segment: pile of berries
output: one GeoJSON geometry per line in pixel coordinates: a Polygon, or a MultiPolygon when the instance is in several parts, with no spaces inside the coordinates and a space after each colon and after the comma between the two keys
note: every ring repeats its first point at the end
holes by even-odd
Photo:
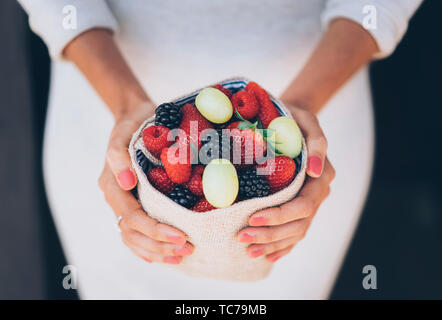
{"type": "MultiPolygon", "coordinates": [[[[161,160],[162,167],[154,167],[139,149],[136,153],[137,161],[151,183],[155,188],[178,204],[193,211],[202,212],[228,206],[235,202],[258,197],[264,197],[283,189],[291,183],[297,172],[297,165],[300,161],[300,156],[287,149],[284,145],[292,145],[294,141],[285,141],[282,134],[282,141],[269,132],[271,126],[278,134],[279,125],[275,119],[282,118],[266,91],[254,82],[249,82],[244,90],[233,92],[219,84],[202,90],[197,96],[194,102],[180,106],[172,102],[162,104],[157,107],[155,123],[143,131],[142,136],[145,147],[152,155],[161,160]],[[273,119],[276,125],[271,125],[273,119]],[[205,175],[205,171],[211,171],[205,175]]],[[[301,136],[299,131],[299,137],[292,134],[290,139],[299,139],[295,145],[300,143],[301,136]]],[[[282,128],[280,132],[286,132],[288,128],[282,128]]],[[[290,119],[298,131],[296,123],[290,119]]]]}

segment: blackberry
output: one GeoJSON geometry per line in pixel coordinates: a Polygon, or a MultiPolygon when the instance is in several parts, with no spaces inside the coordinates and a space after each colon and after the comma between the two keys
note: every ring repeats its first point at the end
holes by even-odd
{"type": "Polygon", "coordinates": [[[230,87],[231,88],[227,88],[231,91],[232,95],[233,95],[238,92],[242,90],[244,90],[244,88],[240,88],[230,87]]]}
{"type": "Polygon", "coordinates": [[[136,152],[136,159],[138,164],[142,169],[146,176],[150,168],[150,163],[149,161],[141,150],[137,149],[136,152]]]}
{"type": "Polygon", "coordinates": [[[299,155],[299,156],[294,159],[296,165],[295,176],[299,173],[301,167],[302,159],[302,154],[299,155]]]}
{"type": "Polygon", "coordinates": [[[252,169],[244,169],[238,173],[239,187],[239,195],[238,193],[239,200],[245,200],[258,197],[264,197],[270,194],[270,188],[264,175],[257,175],[256,169],[252,169]]]}
{"type": "Polygon", "coordinates": [[[137,187],[134,188],[130,190],[130,191],[133,196],[138,200],[139,199],[138,195],[138,191],[137,187]]]}
{"type": "Polygon", "coordinates": [[[170,103],[164,103],[158,106],[155,111],[156,116],[155,121],[155,125],[161,125],[171,129],[177,128],[180,124],[182,119],[182,115],[180,111],[180,107],[171,101],[170,103]]]}
{"type": "Polygon", "coordinates": [[[178,185],[170,192],[168,196],[175,202],[180,205],[184,207],[189,209],[193,207],[197,201],[197,197],[190,192],[191,191],[181,185],[178,185]]]}
{"type": "MultiPolygon", "coordinates": [[[[201,138],[202,145],[204,145],[212,141],[213,137],[214,136],[212,131],[211,130],[210,134],[207,134],[201,138]]],[[[211,129],[214,130],[215,130],[219,138],[222,133],[222,130],[220,129],[211,129]]]]}
{"type": "Polygon", "coordinates": [[[212,159],[219,158],[223,158],[223,153],[225,153],[224,157],[230,157],[231,143],[230,137],[226,139],[226,135],[222,133],[222,129],[215,129],[218,137],[217,142],[214,137],[213,133],[205,136],[201,138],[202,146],[204,146],[203,152],[208,158],[212,159]],[[223,144],[223,136],[226,141],[228,141],[228,145],[223,144]],[[218,154],[213,156],[213,152],[215,152],[218,151],[218,154]]]}

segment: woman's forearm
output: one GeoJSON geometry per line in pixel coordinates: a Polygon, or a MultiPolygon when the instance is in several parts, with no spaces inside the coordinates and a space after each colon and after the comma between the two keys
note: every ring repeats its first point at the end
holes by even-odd
{"type": "Polygon", "coordinates": [[[370,34],[361,25],[346,19],[337,19],[331,23],[328,30],[299,74],[290,84],[281,97],[284,101],[307,109],[316,114],[339,88],[357,71],[363,66],[370,62],[374,55],[378,50],[377,44],[370,34]]]}
{"type": "Polygon", "coordinates": [[[107,105],[115,118],[121,117],[132,109],[144,102],[149,102],[150,100],[146,93],[126,63],[114,41],[110,31],[102,29],[93,29],[82,34],[72,41],[64,50],[64,56],[75,64],[88,80],[107,105]]]}

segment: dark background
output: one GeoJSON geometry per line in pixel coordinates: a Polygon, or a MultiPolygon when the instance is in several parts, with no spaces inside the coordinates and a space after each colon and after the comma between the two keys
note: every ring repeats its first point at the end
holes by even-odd
{"type": "MultiPolygon", "coordinates": [[[[410,23],[409,30],[394,54],[390,58],[372,63],[370,71],[376,118],[376,160],[371,190],[357,231],[331,296],[335,299],[404,299],[442,298],[442,185],[440,132],[442,117],[442,53],[440,17],[442,1],[426,0],[410,23]],[[364,290],[362,286],[362,267],[368,264],[376,266],[378,275],[378,290],[364,290]]],[[[76,299],[75,292],[63,290],[61,268],[66,264],[50,214],[44,193],[41,169],[41,151],[49,83],[50,63],[45,46],[29,29],[25,14],[14,0],[0,1],[0,95],[1,99],[0,118],[0,299],[76,299]]]]}

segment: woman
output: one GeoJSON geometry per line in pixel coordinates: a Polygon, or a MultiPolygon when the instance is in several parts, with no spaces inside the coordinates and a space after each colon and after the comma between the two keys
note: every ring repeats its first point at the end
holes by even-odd
{"type": "Polygon", "coordinates": [[[53,59],[50,97],[44,151],[44,172],[47,191],[55,222],[69,263],[77,268],[80,298],[216,299],[260,299],[327,298],[357,223],[368,190],[373,158],[373,119],[366,65],[373,59],[387,56],[392,52],[406,30],[408,20],[420,4],[421,0],[364,1],[360,0],[267,0],[187,1],[153,0],[149,1],[19,0],[29,14],[31,27],[46,41],[53,59]],[[184,256],[192,254],[193,247],[183,232],[148,218],[129,191],[138,183],[130,165],[127,148],[130,137],[144,119],[153,113],[157,104],[234,75],[249,77],[285,101],[305,134],[309,152],[307,173],[310,177],[299,197],[280,207],[257,212],[249,219],[250,226],[238,233],[238,241],[251,243],[247,253],[251,259],[264,255],[272,263],[284,256],[267,279],[254,283],[236,283],[187,277],[163,265],[180,263],[184,256]],[[338,174],[334,182],[332,195],[319,207],[328,194],[334,171],[327,157],[333,162],[338,174]],[[121,236],[111,227],[115,217],[120,217],[121,236]],[[104,200],[96,183],[104,161],[105,165],[100,178],[100,186],[105,196],[104,200]],[[62,23],[68,17],[77,24],[62,23]],[[369,20],[366,30],[362,25],[369,20]]]}

